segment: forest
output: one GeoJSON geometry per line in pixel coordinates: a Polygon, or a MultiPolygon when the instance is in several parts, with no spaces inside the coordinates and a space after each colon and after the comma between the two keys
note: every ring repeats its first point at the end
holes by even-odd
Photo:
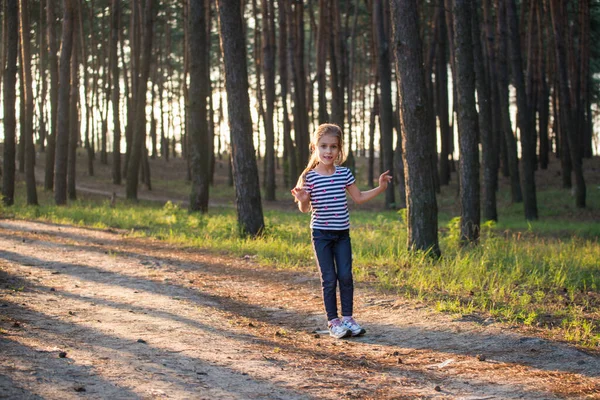
{"type": "Polygon", "coordinates": [[[149,159],[182,157],[188,161],[186,179],[191,182],[190,209],[206,213],[216,158],[228,157],[237,197],[241,230],[254,236],[264,228],[260,199],[275,200],[275,187],[292,187],[308,158],[310,134],[320,122],[334,122],[346,132],[347,163],[352,169],[358,157],[368,160],[368,184],[372,186],[377,170],[391,170],[396,178],[385,194],[385,208],[406,208],[412,233],[408,247],[437,250],[435,196],[455,172],[460,183],[461,230],[464,242],[476,242],[481,221],[497,220],[496,194],[499,174],[510,178],[511,201],[524,204],[524,219],[538,219],[535,171],[546,169],[553,155],[560,160],[562,185],[573,190],[576,207],[587,207],[584,162],[597,152],[598,138],[593,129],[599,95],[595,75],[600,68],[598,45],[600,6],[591,0],[359,1],[212,1],[4,0],[2,9],[3,199],[5,206],[14,203],[15,170],[26,175],[27,204],[37,204],[38,182],[33,171],[36,151],[46,153],[42,189],[53,191],[57,206],[76,198],[75,154],[79,148],[86,150],[88,175],[94,176],[94,164],[111,165],[113,184],[126,186],[127,199],[137,199],[138,185],[152,186],[149,159]],[[282,168],[282,182],[276,182],[277,169],[282,168]],[[258,163],[263,163],[263,176],[258,177],[258,163]]]}
{"type": "Polygon", "coordinates": [[[600,137],[598,133],[600,94],[600,1],[591,0],[0,0],[1,29],[0,120],[0,398],[143,398],[388,399],[411,398],[513,399],[596,398],[600,395],[600,137]],[[335,339],[328,337],[308,213],[300,213],[291,193],[308,162],[313,134],[323,122],[341,126],[346,162],[360,191],[380,190],[380,196],[366,204],[349,200],[352,242],[351,265],[357,317],[368,331],[364,336],[335,339]],[[377,179],[387,169],[394,176],[384,193],[377,179]]]}

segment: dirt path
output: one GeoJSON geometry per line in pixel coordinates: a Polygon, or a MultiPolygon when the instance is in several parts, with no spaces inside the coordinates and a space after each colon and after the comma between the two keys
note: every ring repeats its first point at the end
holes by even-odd
{"type": "Polygon", "coordinates": [[[432,312],[419,304],[376,293],[364,285],[357,286],[356,315],[369,331],[367,337],[337,341],[316,332],[325,328],[317,275],[312,271],[283,271],[258,266],[249,258],[237,259],[210,255],[199,251],[179,248],[151,239],[131,239],[122,233],[12,220],[0,220],[0,398],[21,399],[140,399],[163,398],[186,399],[403,399],[407,398],[466,399],[511,399],[600,398],[600,358],[566,345],[522,334],[496,323],[465,318],[459,320],[432,312]]]}

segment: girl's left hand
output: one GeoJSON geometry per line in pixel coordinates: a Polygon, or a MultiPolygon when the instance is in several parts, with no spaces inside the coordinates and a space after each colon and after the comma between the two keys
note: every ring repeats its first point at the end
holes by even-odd
{"type": "Polygon", "coordinates": [[[391,171],[388,170],[386,171],[380,175],[379,180],[379,186],[384,190],[386,190],[388,186],[388,183],[391,182],[392,178],[391,174],[390,176],[389,173],[391,171]]]}

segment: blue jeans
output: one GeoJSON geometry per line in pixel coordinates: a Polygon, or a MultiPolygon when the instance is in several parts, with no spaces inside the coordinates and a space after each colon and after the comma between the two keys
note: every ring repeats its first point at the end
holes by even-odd
{"type": "Polygon", "coordinates": [[[348,228],[345,230],[331,230],[313,229],[312,234],[312,240],[313,248],[318,266],[320,270],[323,298],[328,321],[338,317],[336,289],[339,282],[340,298],[342,316],[353,316],[353,291],[352,258],[351,242],[348,228]]]}

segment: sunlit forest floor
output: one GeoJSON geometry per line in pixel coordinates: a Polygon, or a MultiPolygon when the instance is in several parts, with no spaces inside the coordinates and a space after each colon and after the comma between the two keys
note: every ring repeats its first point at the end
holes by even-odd
{"type": "MultiPolygon", "coordinates": [[[[383,211],[382,197],[360,207],[352,205],[356,277],[356,316],[369,332],[364,337],[333,341],[326,333],[319,286],[307,237],[308,217],[298,213],[280,175],[276,202],[264,202],[267,236],[257,241],[235,239],[234,192],[227,184],[227,164],[218,161],[208,217],[188,215],[185,208],[190,189],[184,160],[151,160],[152,191],[140,185],[139,206],[124,200],[124,187],[112,185],[110,167],[95,162],[95,177],[89,177],[83,152],[78,161],[78,200],[66,208],[53,208],[51,195],[40,191],[40,208],[24,207],[24,186],[20,183],[16,208],[3,210],[0,222],[0,398],[44,398],[49,399],[94,398],[309,399],[313,398],[402,399],[424,398],[457,399],[531,399],[600,398],[600,357],[596,342],[600,300],[597,287],[581,291],[581,279],[596,283],[600,208],[600,158],[585,161],[588,209],[578,210],[568,190],[562,189],[558,160],[553,159],[550,170],[537,172],[540,221],[530,224],[523,220],[521,204],[510,204],[507,178],[501,178],[498,224],[485,228],[480,248],[461,250],[456,247],[454,218],[458,216],[457,176],[438,196],[441,244],[445,257],[438,265],[406,254],[404,226],[397,211],[383,211]],[[495,276],[480,275],[488,261],[499,270],[495,276]],[[117,204],[110,208],[111,193],[117,193],[117,204]]],[[[358,163],[357,176],[360,187],[367,188],[364,160],[358,163]]],[[[43,157],[37,157],[42,177],[43,157]]]]}
{"type": "MultiPolygon", "coordinates": [[[[592,217],[600,218],[600,155],[584,161],[584,173],[586,182],[588,207],[584,209],[576,209],[575,201],[562,203],[562,199],[570,195],[571,191],[563,188],[560,161],[557,157],[551,156],[548,169],[536,171],[536,188],[538,192],[538,204],[540,219],[552,217],[590,222],[592,217]],[[555,193],[559,196],[547,196],[543,193],[555,193]]],[[[140,200],[169,200],[183,204],[187,204],[190,192],[190,183],[187,171],[187,162],[180,157],[170,158],[167,162],[162,158],[150,159],[151,179],[151,190],[140,182],[138,196],[140,200]]],[[[86,152],[80,149],[78,153],[77,176],[77,183],[82,196],[95,193],[109,196],[114,192],[121,198],[125,197],[124,185],[113,185],[111,164],[112,154],[108,153],[109,164],[100,164],[98,153],[94,162],[93,177],[89,172],[86,152]]],[[[229,181],[228,159],[226,154],[215,161],[214,183],[211,188],[210,199],[213,205],[234,205],[235,192],[229,181]]],[[[457,172],[452,172],[450,185],[441,187],[441,191],[438,195],[438,206],[441,220],[460,215],[457,172]]],[[[293,198],[288,191],[295,185],[296,176],[286,185],[283,178],[283,166],[279,159],[276,171],[277,201],[263,203],[264,209],[295,209],[293,198]]],[[[512,211],[522,210],[522,204],[511,204],[509,178],[499,174],[498,206],[500,222],[504,216],[512,216],[512,211]]],[[[356,173],[357,183],[361,189],[369,189],[367,159],[360,157],[356,157],[356,173]]],[[[383,210],[383,200],[381,196],[370,202],[359,206],[354,205],[354,209],[373,210],[383,210]]],[[[39,186],[43,181],[44,153],[37,153],[37,175],[39,186]]],[[[263,161],[258,159],[260,177],[264,176],[263,161]]],[[[379,160],[375,159],[375,185],[379,169],[379,160]]]]}

